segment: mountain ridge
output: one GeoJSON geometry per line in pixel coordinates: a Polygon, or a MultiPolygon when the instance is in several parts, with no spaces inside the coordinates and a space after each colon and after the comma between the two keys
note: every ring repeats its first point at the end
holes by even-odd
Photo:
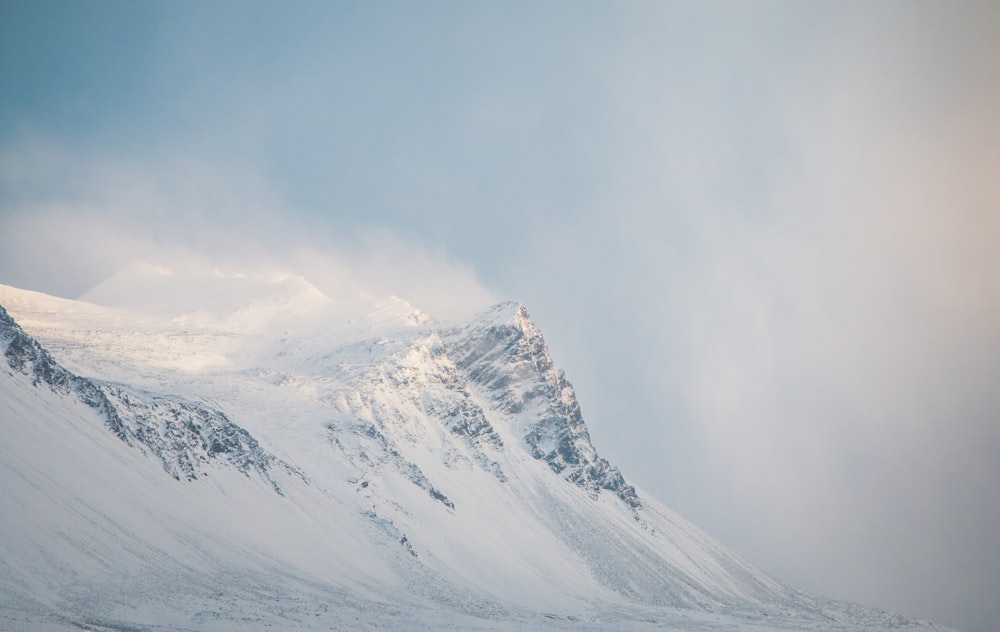
{"type": "MultiPolygon", "coordinates": [[[[102,331],[100,319],[61,326],[59,311],[31,314],[30,300],[14,301],[50,341],[73,356],[80,367],[124,367],[112,382],[80,376],[65,369],[4,310],[0,314],[0,335],[10,370],[3,376],[15,409],[4,418],[15,438],[27,421],[45,422],[35,404],[59,408],[66,393],[23,399],[42,385],[86,383],[101,394],[120,422],[103,424],[116,441],[100,448],[120,460],[121,450],[146,451],[169,481],[198,486],[199,491],[152,482],[168,501],[185,505],[185,498],[253,498],[241,511],[282,503],[312,507],[306,525],[316,522],[355,541],[357,556],[310,533],[298,539],[372,578],[363,588],[319,560],[305,560],[266,525],[275,517],[233,528],[254,560],[265,550],[277,566],[263,575],[255,562],[226,557],[251,583],[291,573],[317,585],[350,585],[343,601],[359,604],[377,594],[378,612],[367,623],[394,619],[394,599],[423,614],[426,629],[437,629],[444,620],[462,620],[467,629],[531,624],[540,629],[603,629],[605,612],[619,612],[621,629],[658,629],[649,619],[710,630],[735,625],[755,629],[933,629],[887,612],[814,598],[769,577],[636,488],[594,449],[572,388],[523,305],[503,302],[468,323],[417,327],[402,321],[372,338],[310,347],[289,331],[265,332],[271,342],[255,347],[256,330],[232,347],[228,334],[194,338],[176,321],[162,323],[159,338],[148,336],[148,320],[134,332],[119,327],[128,316],[120,312],[111,332],[102,331]],[[140,360],[128,346],[135,340],[156,341],[169,352],[217,345],[234,363],[187,372],[140,360]],[[284,355],[275,354],[273,340],[283,340],[284,355]]],[[[196,541],[229,519],[209,509],[203,518],[177,511],[183,541],[196,541]]],[[[297,615],[281,617],[274,609],[233,597],[256,621],[305,630],[297,615]]],[[[181,606],[179,620],[198,629],[213,629],[236,616],[234,612],[207,622],[181,606]]],[[[48,469],[106,474],[101,468],[55,462],[48,469]]],[[[11,525],[7,531],[32,543],[41,556],[46,548],[11,525]]],[[[128,510],[104,500],[109,521],[128,510]]],[[[286,533],[309,532],[302,523],[283,522],[286,533]]],[[[119,621],[151,621],[128,609],[119,621]]],[[[17,475],[34,481],[33,469],[16,466],[17,475]]],[[[190,555],[184,544],[170,560],[190,555]]],[[[220,594],[241,594],[231,585],[220,594]]],[[[100,547],[114,546],[95,535],[100,547]]]]}

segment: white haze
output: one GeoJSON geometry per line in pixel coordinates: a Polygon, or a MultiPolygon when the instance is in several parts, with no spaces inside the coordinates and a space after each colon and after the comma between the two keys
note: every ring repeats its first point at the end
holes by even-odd
{"type": "Polygon", "coordinates": [[[222,269],[229,273],[284,273],[305,276],[322,290],[348,283],[374,295],[399,295],[440,319],[457,321],[498,300],[497,295],[484,287],[470,265],[452,259],[441,249],[428,247],[385,226],[362,226],[343,231],[310,229],[270,191],[263,189],[252,176],[222,171],[199,162],[162,164],[156,170],[140,170],[109,162],[97,162],[49,145],[24,144],[0,155],[0,179],[10,196],[0,220],[3,276],[8,283],[73,298],[136,261],[173,268],[222,269]]]}
{"type": "MultiPolygon", "coordinates": [[[[232,69],[218,52],[212,30],[163,32],[169,49],[150,72],[164,82],[193,73],[186,107],[140,151],[33,129],[0,147],[0,282],[72,297],[135,260],[291,270],[321,286],[347,278],[374,293],[397,294],[437,318],[460,318],[499,298],[525,302],[576,388],[598,450],[666,503],[767,570],[797,585],[833,597],[864,601],[978,632],[1000,627],[995,587],[1000,585],[1000,394],[1000,75],[997,5],[969,2],[721,5],[633,4],[630,10],[562,12],[552,3],[530,20],[499,10],[367,16],[361,36],[345,34],[330,54],[326,27],[354,22],[299,17],[294,44],[268,54],[274,66],[232,69]]],[[[238,36],[249,21],[226,15],[238,36]]]]}

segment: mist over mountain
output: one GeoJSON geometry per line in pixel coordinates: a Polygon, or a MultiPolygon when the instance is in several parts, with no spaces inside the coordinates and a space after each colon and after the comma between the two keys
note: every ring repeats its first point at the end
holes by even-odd
{"type": "Polygon", "coordinates": [[[630,482],[627,470],[607,461],[592,440],[572,384],[558,365],[524,304],[501,302],[466,322],[439,322],[400,298],[369,295],[350,283],[329,295],[298,275],[171,269],[137,262],[73,301],[0,285],[0,419],[4,440],[0,446],[0,619],[9,630],[303,629],[514,630],[931,630],[943,628],[879,609],[809,595],[763,572],[630,482]]]}

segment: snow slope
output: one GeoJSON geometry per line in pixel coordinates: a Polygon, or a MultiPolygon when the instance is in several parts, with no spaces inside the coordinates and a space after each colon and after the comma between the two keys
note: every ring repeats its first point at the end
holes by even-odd
{"type": "Polygon", "coordinates": [[[299,629],[861,630],[934,628],[879,610],[818,599],[771,578],[629,483],[592,445],[572,387],[557,366],[523,305],[499,304],[467,324],[437,324],[399,298],[377,299],[352,289],[328,298],[302,278],[183,273],[138,264],[87,294],[100,305],[0,286],[0,397],[0,616],[4,629],[299,629]]]}

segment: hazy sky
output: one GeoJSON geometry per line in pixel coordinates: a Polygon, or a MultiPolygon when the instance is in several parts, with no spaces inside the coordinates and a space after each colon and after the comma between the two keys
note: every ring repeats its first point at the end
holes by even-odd
{"type": "Polygon", "coordinates": [[[1000,629],[1000,141],[1000,4],[947,2],[378,2],[4,2],[0,3],[0,282],[72,297],[131,261],[195,256],[230,263],[292,265],[320,282],[342,274],[404,297],[437,317],[459,318],[495,299],[513,298],[526,303],[575,386],[597,447],[634,481],[761,566],[803,589],[935,619],[971,632],[1000,629]]]}

